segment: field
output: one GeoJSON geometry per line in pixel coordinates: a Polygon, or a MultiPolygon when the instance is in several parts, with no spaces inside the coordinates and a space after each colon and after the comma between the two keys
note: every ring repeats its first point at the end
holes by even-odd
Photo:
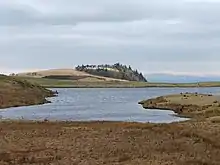
{"type": "Polygon", "coordinates": [[[149,124],[127,123],[101,122],[77,123],[60,123],[44,122],[40,123],[34,122],[8,122],[0,122],[0,165],[23,164],[32,165],[44,165],[48,164],[59,165],[73,164],[78,165],[99,165],[103,164],[112,165],[170,165],[219,165],[220,159],[220,124],[208,122],[191,122],[168,124],[149,124]]]}
{"type": "Polygon", "coordinates": [[[143,105],[144,108],[149,109],[165,109],[172,110],[176,113],[181,116],[187,117],[191,117],[199,119],[204,119],[219,116],[220,119],[220,96],[216,96],[209,94],[188,93],[180,93],[182,94],[169,95],[142,101],[138,103],[143,105]]]}
{"type": "Polygon", "coordinates": [[[49,69],[51,70],[46,70],[34,72],[24,73],[19,73],[16,77],[21,79],[25,79],[33,83],[36,83],[49,88],[122,88],[120,87],[127,88],[135,88],[156,87],[220,87],[220,82],[212,82],[190,83],[161,83],[145,82],[129,81],[118,79],[109,78],[105,77],[92,75],[82,71],[77,71],[73,69],[49,69]]]}
{"type": "Polygon", "coordinates": [[[105,77],[93,75],[82,71],[78,71],[74,69],[48,69],[50,70],[45,70],[33,72],[21,73],[20,73],[15,76],[30,78],[36,78],[51,77],[53,76],[58,77],[60,76],[65,78],[66,76],[69,79],[73,78],[74,80],[85,81],[112,81],[125,82],[126,80],[117,79],[105,77]]]}
{"type": "Polygon", "coordinates": [[[220,82],[210,82],[192,83],[161,83],[141,82],[134,82],[114,81],[99,81],[92,79],[86,78],[88,79],[80,80],[66,80],[48,79],[44,78],[24,77],[19,77],[17,78],[24,79],[25,79],[33,83],[36,83],[48,88],[97,88],[121,88],[119,87],[128,88],[136,88],[155,87],[220,87],[220,82]]]}

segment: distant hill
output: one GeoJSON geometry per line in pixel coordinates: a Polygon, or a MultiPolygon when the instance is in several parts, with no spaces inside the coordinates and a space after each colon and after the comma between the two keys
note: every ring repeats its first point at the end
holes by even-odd
{"type": "Polygon", "coordinates": [[[206,82],[213,82],[220,81],[220,76],[196,76],[184,75],[180,75],[164,74],[147,74],[149,75],[145,75],[151,83],[152,82],[156,82],[173,83],[189,83],[206,82]]]}
{"type": "Polygon", "coordinates": [[[105,77],[119,79],[131,81],[147,82],[147,79],[143,76],[144,75],[136,70],[134,70],[129,66],[123,65],[119,63],[117,63],[113,65],[106,65],[108,64],[102,65],[85,65],[77,66],[75,69],[78,71],[82,71],[90,74],[93,75],[105,77]]]}
{"type": "Polygon", "coordinates": [[[74,69],[69,69],[70,68],[66,69],[54,69],[38,71],[30,72],[21,73],[15,74],[11,74],[11,76],[26,77],[43,78],[51,79],[68,80],[86,81],[90,82],[101,81],[125,81],[127,80],[123,80],[111,78],[99,76],[93,75],[90,74],[82,71],[78,71],[74,69]]]}

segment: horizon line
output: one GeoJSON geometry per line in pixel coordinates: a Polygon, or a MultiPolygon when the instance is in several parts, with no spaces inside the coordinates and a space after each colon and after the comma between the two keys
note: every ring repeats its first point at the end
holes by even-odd
{"type": "MultiPolygon", "coordinates": [[[[151,72],[145,71],[140,71],[146,76],[148,76],[161,74],[175,76],[194,76],[198,77],[215,76],[220,76],[220,72],[195,72],[177,71],[173,71],[169,70],[171,71],[149,71],[151,72]]],[[[9,75],[13,73],[17,74],[20,73],[32,72],[48,70],[59,69],[75,69],[73,68],[47,68],[41,69],[43,68],[38,69],[34,68],[35,69],[12,69],[0,68],[0,73],[2,74],[9,75]]]]}

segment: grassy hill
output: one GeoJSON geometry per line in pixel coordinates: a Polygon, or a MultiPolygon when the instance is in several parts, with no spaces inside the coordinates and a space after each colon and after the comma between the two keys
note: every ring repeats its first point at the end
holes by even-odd
{"type": "Polygon", "coordinates": [[[143,76],[144,75],[136,70],[134,70],[129,66],[123,65],[119,63],[117,63],[113,65],[106,65],[108,64],[102,65],[87,65],[77,66],[75,69],[78,71],[82,71],[93,75],[107,77],[118,79],[120,79],[130,81],[147,82],[147,79],[143,76]]]}
{"type": "MultiPolygon", "coordinates": [[[[34,72],[30,72],[15,74],[11,74],[18,79],[25,80],[27,80],[32,83],[36,83],[48,88],[135,88],[158,87],[220,87],[220,82],[211,82],[189,83],[170,83],[150,82],[146,82],[146,80],[138,81],[131,81],[113,78],[95,75],[86,72],[85,68],[82,72],[80,68],[83,66],[79,66],[75,69],[55,69],[45,70],[34,72]]],[[[120,72],[108,65],[103,65],[107,67],[108,67],[108,73],[115,72],[113,73],[118,73],[120,72]]],[[[101,72],[95,71],[98,69],[92,69],[98,74],[103,73],[101,72]]],[[[127,67],[123,66],[129,70],[132,70],[131,67],[127,67]]],[[[86,68],[90,67],[90,65],[86,66],[83,67],[86,68]]],[[[95,66],[91,66],[91,67],[95,68],[95,66]]],[[[97,66],[100,68],[101,70],[101,66],[97,66]]],[[[139,72],[137,71],[132,71],[135,72],[139,72]]],[[[141,75],[140,73],[137,74],[141,75]]]]}
{"type": "MultiPolygon", "coordinates": [[[[128,81],[147,82],[146,78],[144,77],[142,73],[138,72],[137,70],[133,70],[130,66],[123,65],[119,63],[117,63],[113,65],[106,65],[108,64],[102,65],[84,65],[75,67],[75,69],[53,69],[40,71],[23,73],[16,74],[16,76],[25,77],[44,78],[49,79],[66,80],[70,80],[88,82],[112,81],[122,82],[128,81]]],[[[15,74],[12,75],[15,76],[15,74]]]]}
{"type": "Polygon", "coordinates": [[[109,81],[127,81],[125,80],[117,79],[100,76],[90,74],[83,71],[79,71],[75,69],[52,69],[48,70],[45,70],[33,72],[20,73],[15,75],[14,73],[13,76],[23,77],[28,78],[41,78],[48,79],[65,80],[70,80],[86,82],[92,82],[109,81]]]}
{"type": "Polygon", "coordinates": [[[21,106],[28,105],[33,105],[47,103],[47,100],[44,98],[54,96],[54,94],[53,92],[42,87],[38,85],[29,83],[28,81],[19,79],[14,77],[4,76],[6,75],[0,75],[0,108],[4,108],[21,106]]]}

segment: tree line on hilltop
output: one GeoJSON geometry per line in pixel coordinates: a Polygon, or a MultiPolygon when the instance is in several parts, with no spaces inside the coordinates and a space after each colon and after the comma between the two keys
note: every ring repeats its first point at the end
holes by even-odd
{"type": "Polygon", "coordinates": [[[78,65],[78,66],[74,68],[79,71],[83,71],[85,72],[93,75],[107,77],[112,78],[125,80],[132,81],[136,81],[147,82],[147,80],[140,71],[139,73],[138,70],[133,70],[131,66],[123,65],[119,63],[115,63],[117,64],[109,65],[108,64],[102,65],[78,65]]]}

